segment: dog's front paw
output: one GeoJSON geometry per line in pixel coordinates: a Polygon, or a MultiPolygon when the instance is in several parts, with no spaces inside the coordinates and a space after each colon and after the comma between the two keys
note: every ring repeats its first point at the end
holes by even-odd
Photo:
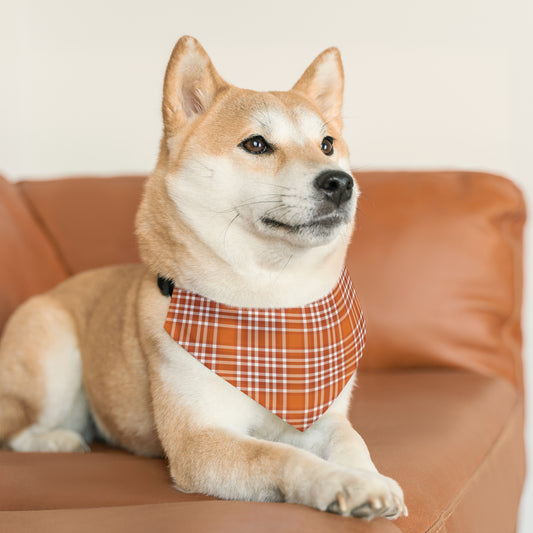
{"type": "Polygon", "coordinates": [[[384,517],[388,519],[395,519],[402,515],[407,516],[407,508],[404,503],[403,492],[397,482],[392,479],[375,472],[360,470],[347,471],[339,469],[325,478],[318,480],[312,491],[312,496],[315,501],[317,508],[346,516],[350,515],[369,520],[379,517],[384,517]]]}

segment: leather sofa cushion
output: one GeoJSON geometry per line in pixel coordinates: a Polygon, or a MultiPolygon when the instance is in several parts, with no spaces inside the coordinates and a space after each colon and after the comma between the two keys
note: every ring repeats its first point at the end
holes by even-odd
{"type": "Polygon", "coordinates": [[[351,419],[366,441],[380,470],[398,480],[404,489],[410,516],[391,523],[380,519],[371,523],[324,514],[299,506],[218,501],[200,495],[179,493],[172,488],[164,460],[141,458],[98,445],[92,454],[21,454],[0,451],[0,519],[13,532],[31,530],[30,526],[38,524],[42,533],[67,531],[75,519],[80,532],[106,530],[106,524],[122,523],[114,531],[146,531],[146,524],[153,523],[158,531],[167,531],[171,525],[189,524],[189,531],[245,532],[254,531],[346,531],[405,532],[444,531],[459,515],[461,530],[450,527],[449,531],[481,531],[488,533],[512,532],[523,479],[524,465],[523,445],[520,437],[522,425],[521,396],[507,381],[458,371],[362,372],[354,398],[351,419]]]}
{"type": "Polygon", "coordinates": [[[55,250],[49,241],[46,234],[36,221],[16,186],[0,176],[0,278],[2,282],[0,286],[0,333],[9,316],[20,303],[33,294],[44,292],[66,278],[67,272],[55,250]]]}

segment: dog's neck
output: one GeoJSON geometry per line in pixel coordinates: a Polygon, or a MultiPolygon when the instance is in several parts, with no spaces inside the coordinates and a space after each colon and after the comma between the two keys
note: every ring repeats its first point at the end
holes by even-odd
{"type": "Polygon", "coordinates": [[[183,244],[192,252],[184,255],[180,261],[176,282],[181,287],[227,305],[242,307],[291,307],[303,305],[319,299],[331,291],[339,279],[344,262],[345,246],[339,245],[338,241],[310,249],[303,249],[288,245],[269,245],[243,228],[233,228],[232,244],[224,246],[213,246],[213,242],[198,242],[191,231],[183,244]]]}

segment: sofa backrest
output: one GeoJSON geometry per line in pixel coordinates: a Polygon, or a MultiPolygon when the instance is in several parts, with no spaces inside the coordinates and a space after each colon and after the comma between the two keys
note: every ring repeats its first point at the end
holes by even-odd
{"type": "Polygon", "coordinates": [[[106,265],[139,262],[134,231],[134,221],[135,213],[141,197],[145,177],[141,176],[104,177],[83,177],[44,181],[23,181],[18,184],[19,188],[59,252],[70,274],[106,265]]]}
{"type": "Polygon", "coordinates": [[[521,332],[522,280],[522,236],[525,219],[525,206],[522,194],[510,180],[490,174],[471,172],[383,172],[358,174],[362,190],[357,224],[347,261],[367,319],[368,341],[361,368],[371,369],[439,366],[469,369],[478,372],[500,375],[522,387],[521,332]]]}
{"type": "MultiPolygon", "coordinates": [[[[488,174],[468,172],[369,172],[356,174],[361,190],[356,229],[348,255],[347,264],[355,283],[367,319],[368,341],[360,369],[367,370],[431,367],[461,368],[502,376],[521,388],[522,378],[520,321],[522,285],[522,233],[525,217],[524,201],[520,191],[509,180],[488,174]]],[[[138,261],[133,228],[134,214],[140,199],[144,177],[80,178],[19,183],[17,190],[5,182],[1,191],[0,216],[0,244],[9,261],[0,263],[1,282],[0,319],[12,310],[14,303],[61,280],[65,275],[104,265],[138,261]],[[5,273],[19,269],[14,286],[12,276],[5,273]],[[12,209],[20,210],[23,214],[13,219],[12,209]],[[4,294],[11,294],[6,305],[4,294]]]]}

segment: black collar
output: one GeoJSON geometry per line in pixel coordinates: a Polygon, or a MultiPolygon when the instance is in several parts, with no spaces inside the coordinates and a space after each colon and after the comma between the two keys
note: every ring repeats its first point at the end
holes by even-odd
{"type": "Polygon", "coordinates": [[[162,295],[167,296],[171,296],[175,285],[173,280],[168,278],[163,278],[162,276],[158,275],[157,282],[159,288],[162,295]]]}

